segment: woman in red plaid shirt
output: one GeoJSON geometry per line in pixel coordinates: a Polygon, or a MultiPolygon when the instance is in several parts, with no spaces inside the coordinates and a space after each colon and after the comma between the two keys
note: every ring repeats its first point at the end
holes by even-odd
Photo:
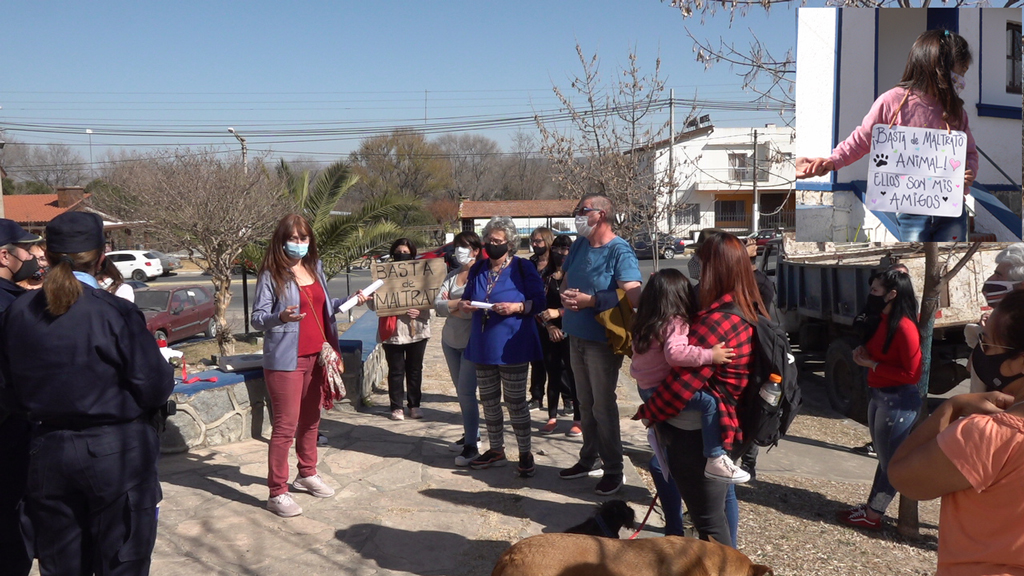
{"type": "Polygon", "coordinates": [[[721,343],[734,350],[735,356],[729,364],[676,367],[634,417],[643,420],[646,425],[659,424],[657,431],[668,458],[669,468],[701,539],[713,538],[720,543],[733,542],[726,516],[726,497],[729,485],[706,478],[703,473],[705,463],[699,414],[682,410],[697,391],[705,390],[718,400],[724,449],[729,452],[742,441],[736,409],[738,401],[749,381],[749,370],[752,357],[753,324],[764,309],[744,244],[734,235],[722,233],[706,241],[699,250],[698,257],[702,264],[699,297],[701,310],[691,324],[689,337],[692,345],[709,348],[721,343]]]}

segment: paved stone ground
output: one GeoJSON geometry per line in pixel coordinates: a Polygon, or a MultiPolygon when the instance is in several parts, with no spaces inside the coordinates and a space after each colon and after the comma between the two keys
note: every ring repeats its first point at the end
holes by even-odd
{"type": "MultiPolygon", "coordinates": [[[[556,472],[575,463],[581,440],[564,436],[571,419],[561,418],[559,431],[549,436],[533,435],[538,472],[534,478],[524,479],[515,476],[515,465],[478,471],[456,467],[448,444],[462,436],[459,408],[438,341],[443,321],[435,318],[424,364],[424,420],[395,422],[387,419],[387,394],[380,390],[372,397],[376,406],[358,411],[346,400],[325,416],[321,428],[331,443],[320,451],[319,473],[338,491],[332,499],[317,499],[304,494],[295,495],[305,514],[285,520],[266,511],[267,442],[254,440],[163,457],[160,467],[164,496],[160,511],[160,528],[152,565],[153,575],[226,574],[489,575],[497,558],[512,542],[537,533],[561,531],[592,515],[594,504],[607,499],[591,492],[597,479],[560,480],[556,472]]],[[[794,438],[759,458],[759,472],[826,477],[869,484],[874,467],[840,447],[794,438]]],[[[639,402],[626,360],[619,380],[619,402],[625,450],[649,454],[644,427],[629,419],[639,402]]],[[[641,520],[652,498],[628,457],[625,462],[626,486],[615,496],[630,503],[641,520]]],[[[642,537],[660,535],[663,521],[656,511],[642,537]]],[[[512,458],[516,456],[515,439],[506,423],[506,445],[512,458]]],[[[535,431],[546,422],[546,412],[531,412],[535,431]]]]}

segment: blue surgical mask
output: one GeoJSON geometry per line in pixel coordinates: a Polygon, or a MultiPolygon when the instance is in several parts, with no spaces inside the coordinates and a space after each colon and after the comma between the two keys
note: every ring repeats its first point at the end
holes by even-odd
{"type": "Polygon", "coordinates": [[[286,242],[284,248],[285,252],[290,258],[301,259],[305,257],[308,252],[309,247],[309,243],[300,243],[286,242]]]}

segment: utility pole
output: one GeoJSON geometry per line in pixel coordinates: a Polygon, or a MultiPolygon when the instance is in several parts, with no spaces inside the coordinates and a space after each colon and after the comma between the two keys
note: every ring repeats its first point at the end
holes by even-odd
{"type": "Polygon", "coordinates": [[[674,162],[674,141],[676,133],[675,128],[674,93],[674,89],[670,89],[670,96],[669,100],[670,112],[670,129],[669,152],[668,164],[669,182],[670,189],[669,193],[668,222],[670,233],[674,223],[673,220],[676,209],[675,203],[676,199],[675,171],[674,162]]]}
{"type": "Polygon", "coordinates": [[[752,215],[753,219],[752,228],[752,233],[756,234],[759,230],[759,219],[760,213],[758,183],[758,155],[757,150],[758,132],[754,129],[753,136],[753,196],[752,215]]]}
{"type": "Polygon", "coordinates": [[[85,129],[89,139],[89,150],[90,172],[90,176],[95,180],[95,169],[93,161],[93,155],[92,138],[93,130],[89,129],[85,129]]]}
{"type": "Polygon", "coordinates": [[[246,139],[238,134],[232,126],[228,128],[229,133],[233,134],[238,141],[240,142],[241,146],[241,150],[243,166],[243,173],[247,175],[247,148],[246,139]]]}

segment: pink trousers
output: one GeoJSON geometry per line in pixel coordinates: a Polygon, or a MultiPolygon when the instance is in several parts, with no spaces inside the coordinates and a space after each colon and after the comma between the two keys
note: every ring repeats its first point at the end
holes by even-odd
{"type": "Polygon", "coordinates": [[[272,498],[288,491],[289,468],[288,461],[289,451],[294,438],[296,448],[299,476],[306,477],[315,475],[318,456],[316,443],[320,418],[320,404],[324,374],[315,354],[298,357],[296,371],[264,370],[265,382],[271,402],[273,430],[269,446],[268,469],[268,487],[272,498]]]}

